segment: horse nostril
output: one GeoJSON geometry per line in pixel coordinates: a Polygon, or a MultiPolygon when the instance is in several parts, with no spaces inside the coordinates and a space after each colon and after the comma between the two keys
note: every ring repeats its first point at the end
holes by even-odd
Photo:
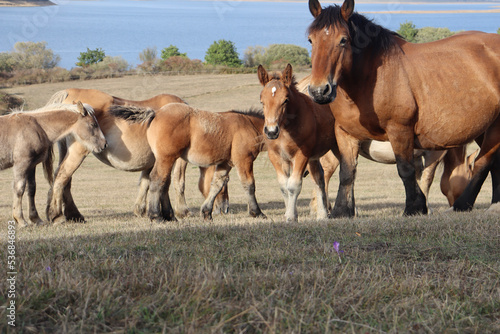
{"type": "Polygon", "coordinates": [[[332,91],[332,86],[328,83],[327,83],[324,88],[323,91],[323,95],[326,96],[330,95],[332,91]]]}

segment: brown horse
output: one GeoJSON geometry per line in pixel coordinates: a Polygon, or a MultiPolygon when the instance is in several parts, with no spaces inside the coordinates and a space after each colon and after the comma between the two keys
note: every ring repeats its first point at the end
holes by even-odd
{"type": "Polygon", "coordinates": [[[253,174],[253,162],[264,147],[262,136],[262,132],[264,121],[262,113],[253,111],[245,112],[232,111],[220,113],[216,113],[199,110],[180,103],[171,103],[156,111],[130,107],[114,108],[114,114],[129,122],[140,122],[147,126],[147,139],[155,158],[155,163],[150,175],[151,181],[149,193],[149,217],[153,220],[176,220],[170,201],[168,193],[172,169],[176,160],[181,158],[195,165],[205,167],[216,166],[208,197],[202,205],[201,212],[204,218],[211,219],[212,210],[215,198],[227,183],[229,172],[233,166],[237,169],[243,187],[247,193],[249,214],[254,217],[265,217],[260,208],[255,197],[255,182],[253,174]]]}
{"type": "MultiPolygon", "coordinates": [[[[176,96],[167,94],[161,94],[147,100],[139,101],[132,101],[113,96],[98,90],[90,89],[65,89],[54,94],[48,103],[70,103],[77,100],[90,104],[95,109],[95,115],[108,142],[108,148],[94,155],[102,162],[117,169],[127,171],[142,171],[138,196],[135,205],[134,212],[139,216],[144,215],[146,208],[146,197],[149,186],[149,174],[154,164],[154,158],[146,138],[146,132],[147,128],[144,124],[128,122],[109,113],[109,106],[114,105],[132,105],[142,107],[149,107],[156,110],[169,103],[185,103],[182,99],[176,96]]],[[[52,190],[49,196],[49,202],[47,210],[48,217],[51,221],[64,220],[62,213],[64,202],[64,217],[69,220],[85,220],[77,208],[71,194],[71,177],[89,153],[89,149],[69,138],[59,143],[60,159],[52,190]]]]}
{"type": "Polygon", "coordinates": [[[0,166],[0,170],[12,167],[14,168],[14,186],[13,217],[16,222],[22,226],[28,225],[24,218],[22,210],[22,199],[27,183],[29,202],[28,201],[29,219],[34,225],[43,223],[36,209],[34,198],[36,190],[35,171],[37,164],[43,162],[44,171],[50,185],[52,181],[52,145],[57,141],[65,137],[70,136],[88,150],[97,153],[103,150],[106,146],[106,141],[100,129],[91,107],[78,101],[78,105],[55,104],[30,112],[16,112],[0,117],[0,166]]]}
{"type": "Polygon", "coordinates": [[[500,202],[500,35],[477,32],[471,32],[424,44],[412,44],[354,11],[354,0],[345,0],[342,7],[336,6],[322,7],[317,0],[309,0],[309,8],[315,19],[308,29],[309,39],[312,44],[312,71],[309,92],[317,103],[333,103],[332,108],[336,120],[335,131],[341,155],[340,186],[334,209],[334,216],[354,216],[354,201],[353,188],[359,142],[368,139],[390,142],[396,157],[398,173],[404,183],[406,194],[405,216],[427,212],[426,199],[416,182],[413,155],[414,147],[429,150],[440,150],[461,146],[484,134],[480,153],[475,162],[472,178],[466,189],[453,205],[455,210],[470,210],[488,173],[492,174],[493,190],[492,203],[500,202]]]}
{"type": "Polygon", "coordinates": [[[298,216],[296,207],[297,199],[302,187],[302,179],[307,166],[316,186],[316,192],[320,204],[317,211],[317,219],[327,218],[327,199],[325,191],[324,175],[319,159],[328,151],[337,147],[335,137],[331,130],[334,126],[335,121],[329,107],[316,104],[307,96],[297,90],[295,80],[292,74],[292,67],[289,63],[282,73],[277,72],[269,74],[261,65],[257,68],[259,80],[263,87],[260,97],[264,109],[265,121],[264,131],[270,160],[277,173],[277,178],[285,201],[286,209],[285,217],[287,221],[296,221],[298,216]]]}

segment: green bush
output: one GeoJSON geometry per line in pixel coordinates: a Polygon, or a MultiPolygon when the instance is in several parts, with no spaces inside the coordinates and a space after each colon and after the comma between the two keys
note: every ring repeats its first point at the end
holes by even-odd
{"type": "Polygon", "coordinates": [[[497,33],[498,34],[500,34],[500,28],[498,28],[497,33]]]}
{"type": "Polygon", "coordinates": [[[415,42],[418,43],[423,43],[430,42],[442,39],[454,35],[454,32],[452,32],[447,28],[446,28],[445,28],[423,27],[425,28],[418,29],[418,32],[415,38],[415,42]]]}
{"type": "Polygon", "coordinates": [[[396,32],[403,37],[406,41],[414,43],[416,34],[417,36],[418,30],[414,24],[410,21],[405,21],[405,23],[400,24],[400,28],[396,32]]]}
{"type": "Polygon", "coordinates": [[[161,58],[162,60],[166,60],[170,58],[171,57],[187,57],[187,53],[180,53],[178,48],[176,46],[172,45],[161,50],[161,58]]]}
{"type": "Polygon", "coordinates": [[[96,48],[95,50],[90,50],[88,47],[86,52],[81,52],[79,58],[78,56],[78,61],[76,64],[77,66],[84,67],[94,64],[96,64],[104,60],[105,56],[106,56],[104,51],[100,48],[96,48]]]}
{"type": "Polygon", "coordinates": [[[451,31],[447,28],[437,28],[431,27],[417,28],[411,21],[400,24],[400,29],[396,32],[409,42],[416,43],[423,43],[430,42],[442,39],[453,35],[456,33],[451,31]]]}
{"type": "Polygon", "coordinates": [[[268,47],[266,51],[265,56],[266,65],[271,66],[271,68],[273,64],[281,68],[282,67],[289,63],[295,66],[308,66],[312,63],[307,49],[296,45],[288,44],[273,44],[268,47]]]}
{"type": "Polygon", "coordinates": [[[11,72],[15,69],[15,65],[16,63],[13,56],[9,53],[7,52],[4,52],[0,53],[0,72],[11,72]]]}
{"type": "Polygon", "coordinates": [[[230,41],[224,40],[220,40],[214,42],[209,48],[206,53],[205,60],[207,64],[214,65],[222,65],[230,67],[237,67],[241,66],[241,61],[235,47],[234,43],[230,41]]]}

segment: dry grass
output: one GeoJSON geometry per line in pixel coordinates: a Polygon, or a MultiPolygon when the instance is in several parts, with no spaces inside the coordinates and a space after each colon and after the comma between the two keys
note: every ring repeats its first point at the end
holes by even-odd
{"type": "MultiPolygon", "coordinates": [[[[153,224],[132,214],[138,174],[116,171],[89,156],[74,177],[73,192],[76,202],[88,220],[86,224],[68,224],[60,226],[34,227],[18,231],[17,327],[19,332],[74,333],[104,332],[127,333],[273,332],[434,333],[491,333],[500,331],[500,220],[484,213],[491,197],[491,181],[484,185],[475,209],[470,213],[444,213],[447,205],[436,184],[431,189],[430,199],[433,216],[402,218],[404,189],[394,166],[380,165],[360,159],[356,190],[359,218],[317,221],[310,218],[308,205],[312,189],[312,181],[306,178],[299,202],[299,224],[283,223],[284,206],[272,166],[263,153],[256,162],[257,198],[268,220],[247,218],[245,196],[234,171],[230,183],[230,215],[216,217],[209,223],[197,217],[202,199],[196,188],[198,172],[193,166],[188,168],[187,198],[194,216],[175,223],[153,224]],[[333,250],[333,241],[340,241],[341,257],[333,250]]],[[[178,94],[194,106],[210,110],[248,107],[257,102],[260,88],[254,75],[167,77],[150,96],[162,91],[178,94]]],[[[6,233],[10,212],[12,171],[0,171],[0,188],[3,200],[0,205],[1,261],[6,262],[6,233]]],[[[121,96],[131,96],[144,78],[80,82],[121,96]]],[[[51,84],[17,88],[33,108],[42,105],[52,93],[65,87],[51,84]]],[[[42,212],[48,188],[39,170],[37,206],[42,212]]],[[[0,281],[0,318],[5,319],[6,281],[0,281]]],[[[331,197],[338,184],[337,173],[331,183],[331,197]]],[[[7,325],[1,321],[0,332],[6,332],[7,325]]]]}

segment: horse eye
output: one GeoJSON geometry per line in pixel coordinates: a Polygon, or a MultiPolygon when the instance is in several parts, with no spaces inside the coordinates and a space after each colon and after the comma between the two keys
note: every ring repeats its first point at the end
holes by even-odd
{"type": "Polygon", "coordinates": [[[343,37],[342,37],[339,44],[341,46],[345,46],[347,42],[347,38],[343,37]]]}
{"type": "Polygon", "coordinates": [[[283,103],[283,105],[287,103],[288,103],[289,99],[287,98],[286,98],[283,103]]]}
{"type": "Polygon", "coordinates": [[[312,44],[312,40],[309,38],[308,37],[308,41],[311,45],[312,44]]]}

